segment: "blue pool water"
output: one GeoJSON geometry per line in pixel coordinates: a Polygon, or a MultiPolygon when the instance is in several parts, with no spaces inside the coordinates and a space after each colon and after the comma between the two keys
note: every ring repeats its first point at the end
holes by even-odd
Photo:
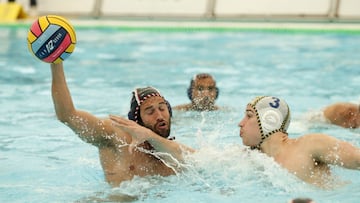
{"type": "Polygon", "coordinates": [[[172,105],[187,103],[186,89],[192,76],[200,72],[208,72],[216,77],[221,92],[217,103],[228,110],[217,112],[174,112],[172,133],[179,141],[199,150],[189,158],[186,172],[169,177],[154,177],[136,178],[112,189],[105,181],[98,158],[97,148],[83,142],[68,128],[56,119],[50,92],[51,77],[49,65],[41,62],[30,55],[26,46],[27,26],[2,26],[0,30],[0,168],[0,202],[117,202],[122,201],[165,202],[286,202],[293,197],[309,197],[318,202],[358,202],[360,198],[360,172],[334,167],[333,172],[342,184],[327,190],[315,188],[300,181],[275,164],[270,158],[255,152],[244,152],[237,125],[242,117],[246,103],[256,95],[274,95],[288,100],[292,113],[292,122],[288,131],[292,138],[310,132],[324,132],[360,147],[360,131],[345,129],[325,123],[316,116],[325,105],[340,101],[360,102],[360,34],[336,32],[313,33],[309,32],[231,31],[143,30],[133,31],[114,28],[77,28],[78,43],[75,52],[65,61],[65,70],[68,82],[76,107],[104,117],[110,114],[127,115],[131,93],[134,87],[150,85],[158,88],[166,97],[172,105]]]}

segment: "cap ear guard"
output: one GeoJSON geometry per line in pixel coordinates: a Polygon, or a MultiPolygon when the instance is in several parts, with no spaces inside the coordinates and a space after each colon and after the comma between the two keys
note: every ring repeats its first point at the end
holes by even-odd
{"type": "Polygon", "coordinates": [[[130,103],[130,109],[128,113],[128,119],[131,120],[135,121],[142,124],[141,117],[140,119],[139,112],[139,108],[140,102],[138,98],[137,88],[132,93],[133,96],[132,97],[130,103]]]}
{"type": "Polygon", "coordinates": [[[194,80],[193,79],[190,81],[190,85],[187,90],[187,94],[188,98],[192,101],[192,93],[194,80]]]}
{"type": "Polygon", "coordinates": [[[218,87],[215,87],[216,95],[215,94],[215,99],[217,99],[219,95],[219,91],[220,91],[218,87]]]}
{"type": "Polygon", "coordinates": [[[265,108],[267,109],[263,109],[259,110],[259,115],[261,115],[260,119],[261,123],[261,126],[264,132],[264,134],[267,134],[275,129],[280,129],[283,119],[283,117],[280,112],[271,108],[265,108]]]}
{"type": "Polygon", "coordinates": [[[172,109],[170,103],[166,100],[165,99],[166,105],[167,105],[170,117],[172,117],[172,109]]]}

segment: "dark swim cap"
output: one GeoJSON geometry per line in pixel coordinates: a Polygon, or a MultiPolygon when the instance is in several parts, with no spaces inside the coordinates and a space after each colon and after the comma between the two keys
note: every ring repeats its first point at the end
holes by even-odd
{"type": "MultiPolygon", "coordinates": [[[[140,115],[140,107],[143,102],[148,98],[156,96],[164,98],[157,89],[154,88],[149,86],[150,87],[141,88],[137,88],[131,93],[133,94],[130,105],[130,110],[128,113],[128,119],[136,122],[141,125],[144,125],[140,115]]],[[[170,116],[172,116],[172,110],[170,105],[168,101],[164,99],[168,108],[170,116]]]]}

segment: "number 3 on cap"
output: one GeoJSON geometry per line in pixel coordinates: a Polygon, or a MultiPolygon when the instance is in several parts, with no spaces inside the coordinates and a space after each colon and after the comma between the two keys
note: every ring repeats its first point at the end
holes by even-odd
{"type": "Polygon", "coordinates": [[[275,100],[274,101],[269,103],[270,106],[274,108],[278,108],[280,105],[280,99],[279,99],[275,97],[271,97],[275,100]]]}

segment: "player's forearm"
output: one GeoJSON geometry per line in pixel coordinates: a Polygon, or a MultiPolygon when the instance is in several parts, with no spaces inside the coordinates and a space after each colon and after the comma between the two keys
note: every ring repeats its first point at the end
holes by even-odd
{"type": "Polygon", "coordinates": [[[60,64],[51,64],[52,80],[52,96],[56,113],[59,120],[63,122],[66,122],[73,114],[75,110],[69,90],[67,86],[64,74],[63,67],[63,63],[58,63],[60,64]]]}
{"type": "Polygon", "coordinates": [[[147,141],[154,147],[157,152],[166,153],[170,155],[177,160],[181,162],[185,161],[184,160],[184,154],[189,153],[193,153],[194,151],[194,149],[176,142],[163,138],[151,131],[149,131],[151,134],[150,138],[147,141]]]}

